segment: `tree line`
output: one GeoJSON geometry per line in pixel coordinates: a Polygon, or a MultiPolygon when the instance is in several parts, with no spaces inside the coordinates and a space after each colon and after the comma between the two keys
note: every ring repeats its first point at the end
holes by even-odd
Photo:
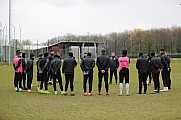
{"type": "Polygon", "coordinates": [[[113,51],[120,55],[123,49],[127,49],[129,54],[132,55],[136,54],[140,51],[144,52],[145,53],[158,52],[162,48],[166,50],[168,54],[172,54],[181,53],[181,27],[173,26],[169,28],[150,29],[148,30],[137,29],[131,30],[127,30],[123,32],[114,32],[107,34],[104,35],[100,34],[92,34],[88,33],[87,35],[77,35],[71,34],[69,33],[63,36],[54,37],[54,38],[48,40],[47,42],[43,43],[43,45],[49,45],[57,43],[63,41],[93,41],[96,43],[101,42],[105,42],[105,48],[107,49],[107,53],[109,54],[113,51]]]}

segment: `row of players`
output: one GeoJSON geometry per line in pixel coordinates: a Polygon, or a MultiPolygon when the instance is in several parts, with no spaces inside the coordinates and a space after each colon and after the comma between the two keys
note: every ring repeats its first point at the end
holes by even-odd
{"type": "MultiPolygon", "coordinates": [[[[106,51],[105,49],[102,49],[102,54],[98,57],[96,61],[91,57],[91,53],[87,53],[82,60],[80,66],[83,72],[83,80],[84,96],[92,96],[93,71],[96,63],[98,70],[98,95],[101,95],[102,80],[104,76],[104,78],[106,91],[106,95],[109,95],[109,84],[112,84],[112,77],[114,73],[115,79],[117,84],[118,79],[117,74],[117,69],[119,72],[119,80],[120,84],[119,85],[120,91],[119,95],[122,96],[123,85],[123,81],[125,78],[126,90],[126,95],[129,95],[129,68],[130,60],[127,54],[127,50],[122,50],[122,56],[118,58],[115,55],[113,52],[110,58],[105,55],[106,51]],[[108,72],[110,69],[110,82],[108,85],[108,72]],[[89,90],[87,94],[87,80],[89,85],[89,90]]],[[[50,57],[47,52],[43,54],[39,54],[39,58],[37,62],[37,86],[38,92],[45,94],[51,94],[48,90],[48,81],[49,77],[53,77],[53,86],[55,94],[57,94],[56,83],[58,81],[61,90],[61,94],[67,95],[68,86],[70,82],[71,96],[74,96],[74,68],[78,65],[74,57],[72,52],[69,53],[69,57],[64,60],[62,67],[62,72],[65,76],[65,89],[63,89],[61,73],[60,69],[61,67],[61,63],[60,54],[54,54],[53,50],[50,51],[50,57]],[[44,84],[45,90],[42,89],[44,84]]],[[[170,59],[165,53],[165,49],[160,50],[161,57],[157,57],[155,53],[151,53],[151,57],[147,54],[148,58],[144,57],[142,52],[139,53],[139,57],[136,63],[136,68],[138,69],[139,83],[139,89],[138,94],[142,94],[142,85],[144,85],[144,90],[143,94],[146,94],[147,90],[147,85],[146,81],[148,76],[150,77],[150,84],[151,80],[151,76],[153,77],[154,85],[154,90],[151,94],[155,94],[160,92],[160,88],[159,76],[161,70],[164,88],[162,91],[169,91],[171,83],[170,76],[170,59]]],[[[31,86],[33,78],[33,66],[35,55],[31,52],[30,57],[26,62],[25,58],[25,54],[20,51],[17,51],[17,55],[14,58],[14,66],[15,74],[14,81],[15,91],[20,92],[27,88],[25,86],[26,76],[27,73],[27,85],[29,93],[34,92],[31,90],[31,86]],[[23,79],[23,88],[21,83],[23,79]]]]}

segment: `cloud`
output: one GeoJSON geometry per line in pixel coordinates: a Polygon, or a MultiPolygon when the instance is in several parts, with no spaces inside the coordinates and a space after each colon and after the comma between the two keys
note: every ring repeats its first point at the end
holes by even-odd
{"type": "MultiPolygon", "coordinates": [[[[40,1],[46,2],[47,4],[52,5],[58,7],[69,7],[73,6],[77,4],[79,0],[38,0],[40,1]]],[[[37,1],[37,0],[36,0],[36,1],[37,1]]]]}
{"type": "Polygon", "coordinates": [[[81,0],[84,2],[88,5],[95,6],[103,5],[110,4],[117,3],[121,0],[81,0]]]}

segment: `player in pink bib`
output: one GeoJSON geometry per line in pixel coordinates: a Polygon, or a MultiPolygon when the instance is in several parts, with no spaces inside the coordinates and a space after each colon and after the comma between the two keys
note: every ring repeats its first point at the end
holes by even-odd
{"type": "Polygon", "coordinates": [[[14,83],[15,91],[18,92],[22,92],[22,71],[23,73],[22,65],[22,61],[21,56],[22,58],[22,52],[20,51],[18,51],[16,56],[14,58],[14,66],[13,64],[15,72],[14,83]]]}
{"type": "Polygon", "coordinates": [[[129,68],[130,60],[128,56],[127,58],[127,50],[123,50],[122,53],[122,57],[120,57],[118,58],[119,68],[120,71],[119,72],[120,86],[120,94],[118,95],[122,96],[123,83],[123,79],[125,78],[126,90],[126,94],[128,97],[129,93],[129,68]]]}

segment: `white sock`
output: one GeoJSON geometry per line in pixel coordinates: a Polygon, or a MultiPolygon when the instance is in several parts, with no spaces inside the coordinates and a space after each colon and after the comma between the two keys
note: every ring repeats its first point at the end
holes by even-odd
{"type": "Polygon", "coordinates": [[[123,83],[120,83],[120,95],[122,95],[123,83]]]}
{"type": "Polygon", "coordinates": [[[126,94],[129,94],[129,83],[126,83],[126,94]]]}
{"type": "Polygon", "coordinates": [[[72,92],[71,90],[71,94],[74,94],[73,90],[72,92]]]}
{"type": "Polygon", "coordinates": [[[37,90],[40,90],[40,87],[37,87],[37,90]]]}

